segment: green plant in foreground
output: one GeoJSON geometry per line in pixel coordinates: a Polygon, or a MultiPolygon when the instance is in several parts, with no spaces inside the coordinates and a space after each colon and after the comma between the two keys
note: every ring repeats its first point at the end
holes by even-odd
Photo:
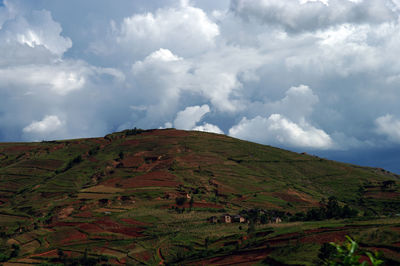
{"type": "Polygon", "coordinates": [[[361,265],[359,266],[369,265],[377,266],[383,264],[383,260],[377,259],[378,253],[373,254],[369,252],[365,252],[365,255],[367,255],[371,263],[369,264],[365,261],[361,263],[359,261],[361,257],[357,252],[359,246],[356,241],[354,241],[351,237],[347,236],[346,237],[348,241],[340,245],[332,242],[330,244],[336,248],[336,252],[332,254],[328,260],[326,261],[325,265],[334,266],[356,266],[361,265]]]}

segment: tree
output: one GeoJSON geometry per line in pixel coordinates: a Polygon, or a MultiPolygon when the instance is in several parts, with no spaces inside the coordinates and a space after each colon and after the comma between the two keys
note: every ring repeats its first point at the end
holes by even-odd
{"type": "Polygon", "coordinates": [[[194,201],[194,197],[192,196],[190,199],[189,203],[190,209],[191,210],[193,206],[194,201]]]}
{"type": "Polygon", "coordinates": [[[336,249],[333,245],[328,243],[324,243],[319,250],[318,257],[320,260],[321,264],[326,263],[334,258],[334,254],[336,253],[336,249]]]}
{"type": "Polygon", "coordinates": [[[326,217],[329,219],[333,218],[337,218],[341,216],[341,209],[339,205],[336,197],[332,196],[330,198],[329,196],[328,202],[326,208],[326,217]]]}
{"type": "Polygon", "coordinates": [[[175,201],[178,206],[182,206],[186,201],[187,200],[186,197],[179,197],[175,198],[175,201]]]}
{"type": "Polygon", "coordinates": [[[17,257],[19,254],[20,250],[20,246],[17,244],[12,244],[12,249],[13,249],[10,255],[10,258],[17,257]]]}
{"type": "Polygon", "coordinates": [[[209,237],[206,237],[204,241],[204,246],[207,251],[209,244],[209,237]]]}

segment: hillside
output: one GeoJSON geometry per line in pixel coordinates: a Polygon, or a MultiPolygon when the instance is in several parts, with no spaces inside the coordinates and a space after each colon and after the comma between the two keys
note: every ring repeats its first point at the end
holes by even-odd
{"type": "Polygon", "coordinates": [[[395,217],[400,211],[399,176],[381,169],[363,167],[332,161],[306,154],[300,154],[215,134],[174,130],[138,130],[134,129],[108,135],[103,138],[96,138],[34,143],[0,143],[0,260],[3,253],[10,262],[40,263],[44,261],[55,262],[82,257],[101,263],[144,264],[186,262],[224,265],[230,265],[229,259],[238,257],[239,262],[279,260],[283,257],[289,265],[287,254],[279,254],[274,245],[291,247],[290,239],[305,240],[297,252],[308,254],[317,252],[321,242],[306,239],[306,235],[327,234],[325,238],[313,237],[330,241],[343,239],[345,234],[357,235],[366,247],[380,247],[390,261],[400,261],[399,249],[400,237],[399,219],[395,217]],[[345,206],[359,213],[351,220],[330,219],[326,221],[300,221],[293,218],[298,213],[320,208],[333,195],[341,208],[345,206]],[[248,224],[210,224],[207,218],[225,213],[251,215],[252,210],[284,219],[282,224],[258,223],[251,231],[248,224]],[[284,234],[300,231],[298,238],[284,234]],[[374,229],[378,231],[376,239],[370,239],[374,229]],[[15,250],[15,257],[9,256],[15,250]],[[390,242],[385,235],[390,235],[390,242]]]}

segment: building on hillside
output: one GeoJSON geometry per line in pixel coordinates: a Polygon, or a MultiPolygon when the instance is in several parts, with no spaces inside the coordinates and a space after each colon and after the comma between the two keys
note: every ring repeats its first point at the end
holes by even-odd
{"type": "Polygon", "coordinates": [[[230,223],[232,222],[232,218],[229,214],[225,214],[220,217],[220,221],[223,223],[230,223]]]}
{"type": "Polygon", "coordinates": [[[207,219],[210,223],[218,223],[218,217],[216,216],[212,216],[207,219]]]}
{"type": "Polygon", "coordinates": [[[274,224],[278,223],[281,223],[282,221],[280,217],[273,217],[270,221],[270,223],[276,223],[274,224]]]}
{"type": "Polygon", "coordinates": [[[233,222],[238,223],[244,223],[246,220],[243,216],[239,215],[234,215],[233,218],[233,222]]]}

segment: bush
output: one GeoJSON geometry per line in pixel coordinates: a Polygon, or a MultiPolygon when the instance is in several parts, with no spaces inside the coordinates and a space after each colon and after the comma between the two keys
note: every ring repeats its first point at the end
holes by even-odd
{"type": "Polygon", "coordinates": [[[353,239],[346,235],[347,241],[341,245],[334,243],[330,243],[335,249],[335,253],[331,254],[329,259],[325,261],[324,265],[335,266],[364,266],[368,265],[377,266],[381,265],[385,262],[377,258],[380,255],[377,253],[373,254],[369,252],[361,253],[366,255],[370,260],[368,264],[365,261],[361,263],[359,261],[361,256],[358,251],[358,244],[353,239]]]}
{"type": "Polygon", "coordinates": [[[1,253],[0,254],[0,262],[5,262],[9,260],[9,256],[5,255],[7,254],[1,253]]]}

